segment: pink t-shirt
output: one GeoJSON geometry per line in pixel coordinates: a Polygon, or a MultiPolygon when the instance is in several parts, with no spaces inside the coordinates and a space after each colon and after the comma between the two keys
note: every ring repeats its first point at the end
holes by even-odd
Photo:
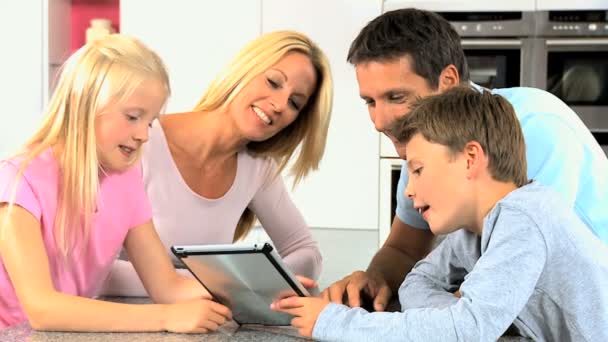
{"type": "MultiPolygon", "coordinates": [[[[24,208],[40,221],[42,235],[49,261],[50,272],[55,289],[63,293],[93,298],[97,294],[123,244],[129,229],[151,221],[152,213],[144,188],[139,166],[122,173],[113,173],[103,176],[100,181],[100,188],[98,196],[97,211],[92,218],[89,244],[74,258],[68,261],[67,267],[63,265],[55,245],[54,232],[54,222],[56,214],[59,173],[58,162],[49,148],[31,161],[19,181],[15,199],[15,203],[24,208]]],[[[0,265],[0,329],[27,319],[21,307],[2,261],[0,265]]],[[[19,160],[11,160],[0,164],[0,203],[10,201],[14,180],[19,168],[19,160]]],[[[84,241],[78,241],[79,246],[84,241]]]]}

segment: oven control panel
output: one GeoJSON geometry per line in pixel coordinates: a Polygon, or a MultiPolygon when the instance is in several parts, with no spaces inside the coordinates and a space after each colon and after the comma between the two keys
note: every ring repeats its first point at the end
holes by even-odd
{"type": "Polygon", "coordinates": [[[608,11],[604,10],[591,10],[589,11],[583,10],[581,11],[553,11],[543,12],[537,22],[539,35],[550,36],[574,36],[601,37],[608,36],[608,11]]]}

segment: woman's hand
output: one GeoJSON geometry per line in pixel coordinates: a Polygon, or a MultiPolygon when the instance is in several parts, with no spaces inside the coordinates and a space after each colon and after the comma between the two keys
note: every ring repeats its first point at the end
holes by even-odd
{"type": "Polygon", "coordinates": [[[207,299],[196,299],[167,305],[167,313],[165,323],[165,330],[170,332],[179,333],[204,333],[216,331],[222,325],[227,321],[232,319],[232,313],[226,306],[207,299]]]}

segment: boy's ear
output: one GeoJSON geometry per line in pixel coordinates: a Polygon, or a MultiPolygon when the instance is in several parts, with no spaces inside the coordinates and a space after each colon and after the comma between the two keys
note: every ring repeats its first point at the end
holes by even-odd
{"type": "Polygon", "coordinates": [[[487,158],[484,151],[482,147],[478,142],[474,141],[470,141],[465,145],[464,150],[464,155],[466,159],[467,167],[467,177],[470,179],[474,179],[487,168],[487,158]]]}
{"type": "Polygon", "coordinates": [[[443,92],[455,86],[459,85],[460,81],[459,78],[459,74],[457,68],[452,64],[450,64],[444,68],[441,73],[439,77],[438,87],[439,92],[443,92]]]}

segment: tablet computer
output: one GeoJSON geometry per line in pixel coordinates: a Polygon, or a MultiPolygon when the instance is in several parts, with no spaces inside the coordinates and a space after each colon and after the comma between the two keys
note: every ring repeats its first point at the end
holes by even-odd
{"type": "Polygon", "coordinates": [[[289,325],[293,316],[271,310],[270,305],[274,300],[290,296],[311,296],[307,290],[284,265],[280,257],[271,244],[260,245],[256,244],[248,246],[236,245],[177,245],[170,247],[173,253],[212,295],[215,300],[231,309],[235,321],[240,324],[285,325],[289,325]]]}

